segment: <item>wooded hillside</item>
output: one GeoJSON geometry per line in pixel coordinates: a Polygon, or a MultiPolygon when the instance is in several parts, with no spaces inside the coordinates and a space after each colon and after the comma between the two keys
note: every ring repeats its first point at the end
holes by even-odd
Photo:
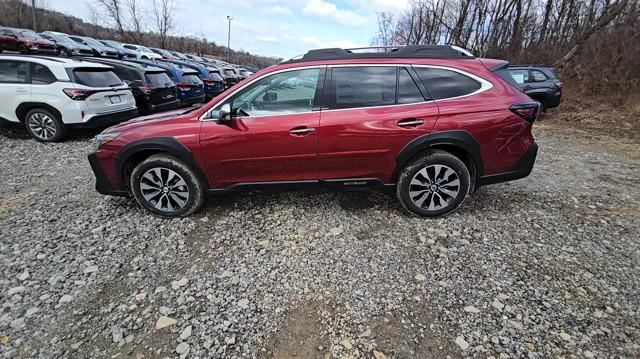
{"type": "Polygon", "coordinates": [[[620,102],[637,101],[640,84],[640,33],[639,0],[413,0],[408,10],[397,17],[388,12],[378,14],[379,30],[372,42],[378,45],[413,44],[453,44],[469,49],[477,56],[509,59],[512,63],[543,64],[555,66],[559,72],[563,81],[567,81],[584,94],[617,97],[620,102]]]}
{"type": "MultiPolygon", "coordinates": [[[[189,36],[175,36],[171,34],[175,31],[175,21],[174,2],[170,0],[148,0],[149,11],[143,11],[143,0],[96,0],[93,4],[93,20],[86,22],[79,18],[51,10],[36,7],[37,23],[37,31],[55,31],[93,37],[99,39],[112,39],[182,52],[215,56],[227,60],[227,48],[205,38],[200,38],[189,36]]],[[[4,26],[24,28],[32,28],[32,15],[31,6],[21,0],[0,0],[0,26],[4,26]]],[[[237,64],[259,68],[263,68],[279,62],[281,59],[267,57],[250,54],[249,52],[232,50],[230,61],[237,64]]],[[[226,33],[227,29],[223,27],[220,31],[226,33]]]]}

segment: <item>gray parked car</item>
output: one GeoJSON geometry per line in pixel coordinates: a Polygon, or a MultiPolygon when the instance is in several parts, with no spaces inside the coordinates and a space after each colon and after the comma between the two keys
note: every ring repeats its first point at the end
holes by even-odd
{"type": "Polygon", "coordinates": [[[559,106],[562,94],[561,83],[556,74],[554,69],[550,67],[531,65],[511,65],[509,69],[510,74],[527,95],[541,104],[541,109],[543,112],[550,108],[559,106]]]}

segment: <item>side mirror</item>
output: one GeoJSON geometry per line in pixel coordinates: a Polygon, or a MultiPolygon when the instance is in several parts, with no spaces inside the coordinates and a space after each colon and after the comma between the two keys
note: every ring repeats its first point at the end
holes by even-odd
{"type": "Polygon", "coordinates": [[[231,122],[232,118],[231,113],[231,108],[230,104],[226,103],[227,104],[222,105],[220,109],[218,114],[220,122],[224,123],[228,123],[231,122]]]}
{"type": "Polygon", "coordinates": [[[273,92],[266,92],[262,99],[264,103],[265,102],[272,102],[277,101],[278,98],[277,93],[273,92]]]}

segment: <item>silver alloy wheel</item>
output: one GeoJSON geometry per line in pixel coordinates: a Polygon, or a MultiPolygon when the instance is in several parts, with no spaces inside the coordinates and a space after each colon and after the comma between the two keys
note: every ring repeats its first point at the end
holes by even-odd
{"type": "Polygon", "coordinates": [[[160,211],[173,212],[182,209],[188,202],[190,195],[189,189],[185,180],[176,172],[170,169],[163,167],[155,167],[145,172],[140,179],[139,187],[142,195],[149,205],[160,211]]]}
{"type": "Polygon", "coordinates": [[[458,196],[460,189],[460,180],[458,175],[454,170],[447,166],[443,165],[431,165],[422,169],[415,174],[412,179],[409,186],[409,196],[411,200],[417,207],[431,211],[442,209],[448,205],[458,196]]]}
{"type": "Polygon", "coordinates": [[[44,113],[36,112],[31,115],[28,119],[28,125],[34,135],[43,140],[47,140],[52,137],[56,135],[57,130],[56,125],[53,119],[44,113]]]}

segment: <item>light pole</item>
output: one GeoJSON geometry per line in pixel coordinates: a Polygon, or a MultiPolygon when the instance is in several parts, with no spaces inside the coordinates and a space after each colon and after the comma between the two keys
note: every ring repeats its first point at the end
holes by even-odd
{"type": "Polygon", "coordinates": [[[37,32],[36,14],[35,1],[36,0],[32,0],[31,2],[32,6],[32,13],[33,27],[33,31],[37,32]]]}
{"type": "Polygon", "coordinates": [[[233,19],[233,17],[227,15],[227,19],[229,23],[228,28],[228,57],[227,59],[229,63],[230,61],[231,54],[230,43],[230,36],[231,26],[231,22],[233,19]]]}

